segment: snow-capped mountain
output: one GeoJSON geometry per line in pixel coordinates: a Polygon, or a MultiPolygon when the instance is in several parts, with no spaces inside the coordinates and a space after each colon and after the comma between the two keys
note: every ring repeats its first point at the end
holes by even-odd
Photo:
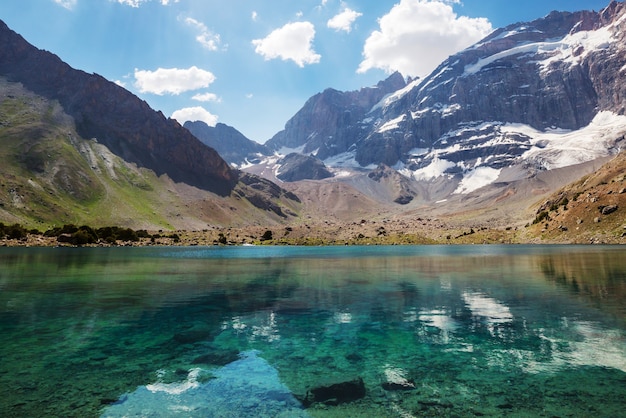
{"type": "Polygon", "coordinates": [[[327,91],[311,98],[306,104],[267,145],[276,152],[297,150],[304,154],[316,156],[335,172],[346,167],[375,168],[382,164],[394,168],[408,179],[418,182],[448,181],[445,189],[454,194],[465,194],[498,180],[523,178],[541,170],[549,170],[588,161],[617,152],[623,144],[626,126],[626,7],[623,2],[613,1],[601,12],[585,11],[575,13],[555,12],[533,22],[516,24],[497,30],[477,44],[449,58],[426,78],[402,83],[397,74],[378,85],[377,93],[390,86],[397,87],[371,105],[353,92],[327,91]]]}

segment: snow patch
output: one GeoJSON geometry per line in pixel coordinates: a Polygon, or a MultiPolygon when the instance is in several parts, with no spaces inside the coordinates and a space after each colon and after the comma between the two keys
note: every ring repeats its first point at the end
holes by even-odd
{"type": "Polygon", "coordinates": [[[496,169],[484,166],[480,166],[466,173],[459,185],[453,194],[467,194],[479,189],[496,181],[500,174],[501,169],[496,169]]]}
{"type": "Polygon", "coordinates": [[[598,113],[589,125],[577,131],[571,131],[560,129],[553,129],[545,132],[539,131],[527,125],[519,124],[504,124],[501,129],[503,133],[515,133],[524,135],[530,138],[532,148],[522,155],[522,159],[538,162],[544,169],[549,170],[573,165],[589,161],[609,155],[611,149],[615,147],[617,140],[626,134],[626,116],[617,115],[608,111],[598,113]]]}
{"type": "Polygon", "coordinates": [[[435,157],[429,165],[417,170],[412,173],[412,177],[416,180],[427,180],[436,178],[444,175],[447,170],[456,166],[454,162],[449,161],[435,157]]]}
{"type": "Polygon", "coordinates": [[[324,164],[329,167],[335,167],[352,168],[361,169],[365,168],[370,169],[374,169],[378,166],[375,164],[371,164],[363,168],[356,160],[356,151],[348,151],[343,153],[338,154],[323,160],[324,164]]]}
{"type": "Polygon", "coordinates": [[[377,129],[377,133],[381,133],[397,129],[400,127],[400,123],[401,123],[406,119],[406,115],[404,114],[387,122],[377,129]]]}
{"type": "Polygon", "coordinates": [[[608,48],[612,41],[614,41],[614,29],[616,24],[604,27],[594,31],[582,31],[567,35],[563,38],[555,41],[534,42],[522,44],[517,46],[480,59],[476,63],[465,66],[464,76],[475,74],[480,71],[485,67],[501,59],[515,55],[529,54],[536,55],[541,55],[548,54],[549,58],[543,60],[538,62],[543,70],[547,70],[553,62],[562,61],[571,65],[579,64],[590,52],[608,48]]]}
{"type": "Polygon", "coordinates": [[[389,106],[409,93],[412,89],[420,84],[423,80],[417,78],[408,84],[403,88],[397,91],[386,96],[373,106],[370,112],[372,112],[378,109],[383,108],[383,109],[389,106]]]}

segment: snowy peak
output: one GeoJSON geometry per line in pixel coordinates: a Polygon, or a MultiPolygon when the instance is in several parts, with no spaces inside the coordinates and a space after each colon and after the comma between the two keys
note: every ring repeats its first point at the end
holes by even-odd
{"type": "MultiPolygon", "coordinates": [[[[421,184],[446,182],[445,190],[450,194],[467,194],[505,178],[531,176],[537,172],[585,162],[616,153],[622,148],[626,128],[626,8],[623,2],[612,1],[603,11],[555,12],[531,22],[517,23],[495,31],[480,42],[450,57],[424,79],[398,82],[391,78],[387,86],[397,83],[397,87],[382,94],[344,93],[331,89],[313,97],[271,142],[275,151],[285,146],[321,159],[331,170],[346,167],[373,170],[382,164],[396,170],[410,180],[421,184]]],[[[384,93],[379,86],[375,93],[384,93]]]]}

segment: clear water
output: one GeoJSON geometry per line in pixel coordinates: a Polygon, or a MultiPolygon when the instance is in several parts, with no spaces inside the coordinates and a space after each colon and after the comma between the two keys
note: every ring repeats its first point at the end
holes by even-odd
{"type": "Polygon", "coordinates": [[[547,246],[420,246],[412,247],[246,247],[218,248],[0,249],[0,416],[5,417],[328,417],[494,416],[599,417],[626,417],[626,247],[547,246]]]}

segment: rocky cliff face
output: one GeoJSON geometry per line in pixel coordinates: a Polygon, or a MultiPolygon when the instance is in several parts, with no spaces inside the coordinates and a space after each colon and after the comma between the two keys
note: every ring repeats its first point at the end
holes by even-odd
{"type": "Polygon", "coordinates": [[[324,159],[346,151],[354,144],[355,140],[364,135],[362,123],[365,116],[375,104],[387,95],[405,86],[405,81],[399,73],[395,73],[385,80],[380,82],[377,86],[350,92],[342,92],[332,89],[328,89],[310,98],[299,112],[287,122],[284,130],[278,133],[265,144],[271,149],[277,151],[284,147],[293,149],[302,147],[301,151],[304,155],[315,151],[318,158],[324,159]]]}
{"type": "Polygon", "coordinates": [[[624,3],[613,2],[603,12],[552,13],[546,17],[529,23],[512,25],[496,31],[478,44],[447,59],[427,78],[381,103],[374,113],[376,121],[370,132],[359,144],[356,160],[363,165],[377,162],[382,154],[384,163],[393,165],[399,161],[407,163],[414,160],[411,149],[446,150],[453,144],[461,144],[462,156],[457,150],[450,160],[458,164],[461,160],[492,157],[491,167],[497,168],[511,163],[506,159],[519,156],[530,148],[532,140],[526,135],[506,135],[497,129],[504,124],[522,124],[542,132],[550,129],[575,130],[588,126],[600,111],[609,111],[619,115],[624,114],[624,75],[619,72],[626,63],[626,49],[624,45],[624,3]],[[484,140],[475,140],[480,135],[484,140]]]}
{"type": "Polygon", "coordinates": [[[214,127],[209,126],[205,122],[199,121],[192,122],[188,121],[183,126],[187,129],[197,138],[206,145],[214,149],[229,163],[235,166],[240,166],[252,163],[258,162],[260,157],[273,154],[266,146],[253,141],[249,139],[236,129],[225,124],[219,123],[214,127]]]}
{"type": "Polygon", "coordinates": [[[308,179],[317,180],[333,177],[333,175],[326,167],[322,161],[315,157],[308,155],[304,155],[296,153],[291,153],[278,161],[280,168],[275,176],[282,181],[291,182],[308,179]]]}
{"type": "Polygon", "coordinates": [[[303,153],[314,153],[330,167],[352,166],[372,168],[384,164],[397,170],[409,179],[417,181],[450,180],[452,193],[469,193],[487,184],[528,176],[539,170],[548,170],[584,162],[615,153],[622,146],[626,128],[626,7],[623,2],[612,1],[603,11],[555,12],[532,22],[515,24],[498,30],[477,44],[448,58],[429,77],[403,84],[397,74],[382,84],[396,87],[374,104],[363,98],[363,93],[344,93],[328,90],[311,98],[305,105],[268,144],[277,150],[281,147],[296,148],[303,153]]]}
{"type": "Polygon", "coordinates": [[[98,75],[92,75],[72,68],[51,53],[35,48],[0,21],[0,74],[12,82],[19,82],[31,91],[49,99],[58,101],[66,113],[73,117],[79,134],[82,138],[95,138],[125,160],[154,171],[158,175],[166,174],[176,182],[186,183],[223,195],[228,195],[237,182],[238,174],[212,149],[203,144],[176,122],[153,110],[143,101],[124,89],[98,75]]]}

